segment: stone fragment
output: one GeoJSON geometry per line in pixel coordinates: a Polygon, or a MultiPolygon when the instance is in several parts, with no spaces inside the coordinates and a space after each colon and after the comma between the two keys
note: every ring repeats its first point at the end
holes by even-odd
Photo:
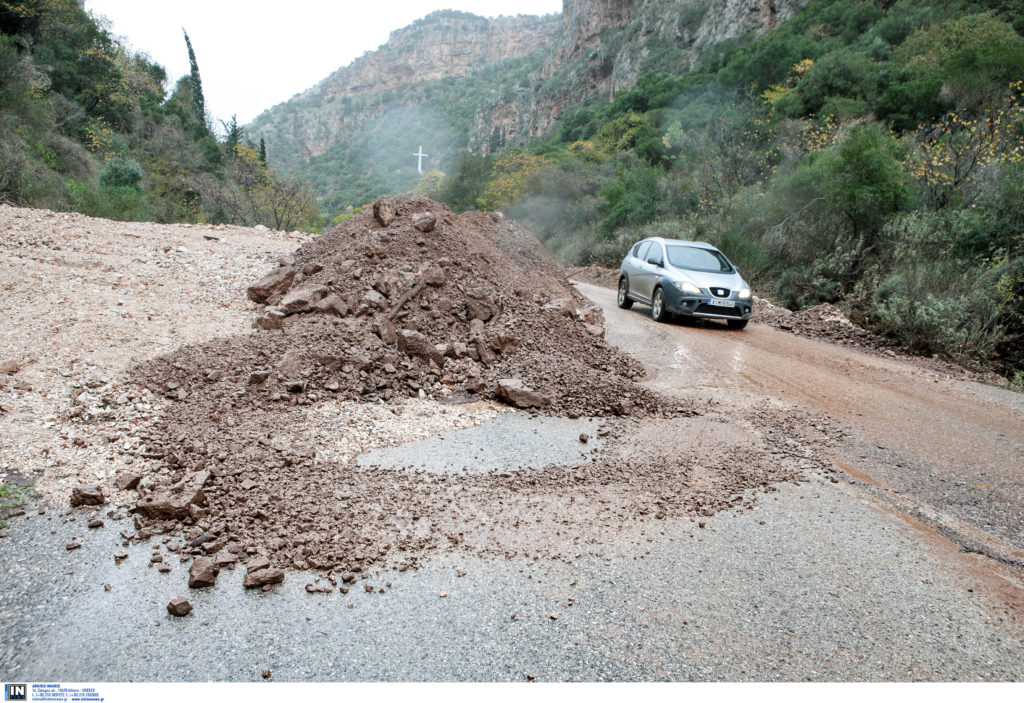
{"type": "Polygon", "coordinates": [[[251,558],[246,562],[247,570],[250,573],[270,567],[270,560],[264,556],[258,556],[251,558]]]}
{"type": "Polygon", "coordinates": [[[270,679],[272,675],[272,674],[271,670],[267,669],[263,670],[261,675],[263,679],[270,679]]]}
{"type": "Polygon", "coordinates": [[[271,296],[283,294],[290,286],[296,274],[296,270],[291,266],[281,266],[281,267],[260,279],[247,289],[247,293],[250,299],[257,303],[264,304],[271,296]]]}
{"type": "Polygon", "coordinates": [[[520,378],[499,379],[495,390],[495,394],[513,406],[521,408],[542,408],[550,404],[550,398],[526,386],[520,378]]]}
{"type": "Polygon", "coordinates": [[[66,545],[66,549],[69,551],[79,548],[82,546],[81,542],[76,541],[72,541],[66,545]]]}
{"type": "Polygon", "coordinates": [[[396,217],[396,204],[394,200],[390,198],[381,198],[373,203],[372,208],[374,217],[381,226],[386,227],[390,225],[396,217]]]}
{"type": "Polygon", "coordinates": [[[429,340],[426,336],[419,332],[414,330],[402,329],[398,334],[397,339],[399,349],[410,356],[417,357],[432,361],[440,367],[444,362],[443,355],[429,340]]]}
{"type": "Polygon", "coordinates": [[[315,305],[330,293],[330,289],[323,285],[311,283],[304,283],[290,291],[281,299],[278,307],[287,314],[293,314],[311,311],[315,305]]]}
{"type": "Polygon", "coordinates": [[[589,440],[589,435],[585,433],[581,433],[579,436],[579,441],[582,443],[587,443],[589,440]]]}
{"type": "Polygon", "coordinates": [[[443,286],[446,280],[446,273],[443,267],[435,263],[433,263],[424,270],[423,279],[428,286],[437,287],[443,286]]]}
{"type": "Polygon", "coordinates": [[[126,472],[119,475],[115,481],[115,487],[121,491],[133,489],[137,487],[141,479],[141,476],[134,473],[126,472]]]}
{"type": "Polygon", "coordinates": [[[248,572],[244,578],[243,583],[244,588],[263,587],[271,584],[283,582],[285,575],[282,570],[274,567],[267,567],[254,572],[248,572]]]}
{"type": "Polygon", "coordinates": [[[199,557],[192,564],[189,571],[189,587],[194,588],[210,587],[215,585],[218,569],[212,558],[208,557],[199,557]]]}
{"type": "Polygon", "coordinates": [[[330,293],[313,306],[315,311],[324,314],[328,314],[343,317],[347,315],[349,311],[348,304],[340,297],[334,293],[330,293]]]}
{"type": "Polygon", "coordinates": [[[425,233],[433,231],[436,227],[437,219],[436,215],[429,213],[420,213],[414,217],[413,225],[417,230],[425,233]]]}
{"type": "Polygon", "coordinates": [[[188,615],[192,610],[192,606],[186,598],[179,596],[171,600],[167,605],[167,609],[170,614],[174,616],[180,617],[188,615]]]}
{"type": "Polygon", "coordinates": [[[599,338],[604,338],[605,332],[605,328],[595,325],[584,323],[584,326],[587,332],[599,338]]]}
{"type": "Polygon", "coordinates": [[[74,488],[71,496],[70,505],[73,507],[84,505],[100,505],[105,502],[105,498],[101,486],[97,485],[81,485],[74,488]]]}
{"type": "Polygon", "coordinates": [[[201,488],[180,486],[177,490],[160,491],[146,496],[138,501],[133,510],[143,517],[154,519],[164,519],[181,520],[189,516],[189,505],[205,505],[205,494],[201,488]]]}
{"type": "Polygon", "coordinates": [[[8,360],[0,364],[0,372],[5,374],[12,375],[18,372],[20,367],[17,361],[12,360],[8,360]]]}
{"type": "Polygon", "coordinates": [[[93,529],[103,527],[105,523],[102,519],[96,518],[89,520],[87,527],[93,529]]]}

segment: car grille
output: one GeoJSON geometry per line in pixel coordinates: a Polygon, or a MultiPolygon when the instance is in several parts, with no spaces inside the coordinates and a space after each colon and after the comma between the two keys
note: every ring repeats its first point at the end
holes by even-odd
{"type": "Polygon", "coordinates": [[[731,317],[743,317],[740,308],[728,308],[701,304],[693,311],[698,314],[704,314],[717,315],[731,317]]]}
{"type": "Polygon", "coordinates": [[[732,292],[729,289],[717,287],[708,288],[714,296],[720,298],[728,298],[732,292]]]}

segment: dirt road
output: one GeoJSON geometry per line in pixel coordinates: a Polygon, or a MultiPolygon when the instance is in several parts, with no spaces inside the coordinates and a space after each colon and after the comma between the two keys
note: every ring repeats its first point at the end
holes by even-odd
{"type": "Polygon", "coordinates": [[[877,496],[932,526],[967,550],[977,551],[1018,568],[1024,565],[1024,395],[959,379],[931,369],[926,363],[890,357],[803,338],[755,322],[742,332],[731,331],[716,322],[691,325],[654,323],[647,315],[647,307],[638,305],[630,312],[616,308],[613,290],[582,283],[577,288],[604,308],[610,340],[645,362],[654,389],[694,397],[713,397],[724,403],[757,403],[772,399],[818,411],[848,427],[848,434],[834,451],[834,463],[854,479],[869,485],[877,496]]]}

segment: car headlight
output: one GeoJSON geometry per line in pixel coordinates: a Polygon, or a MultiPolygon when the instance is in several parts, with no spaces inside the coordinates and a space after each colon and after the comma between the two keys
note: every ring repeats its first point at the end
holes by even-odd
{"type": "Polygon", "coordinates": [[[743,299],[749,299],[752,293],[750,288],[746,287],[741,289],[738,294],[738,298],[743,299]]]}
{"type": "Polygon", "coordinates": [[[681,292],[693,295],[702,295],[702,290],[694,284],[686,281],[673,281],[673,283],[681,292]]]}

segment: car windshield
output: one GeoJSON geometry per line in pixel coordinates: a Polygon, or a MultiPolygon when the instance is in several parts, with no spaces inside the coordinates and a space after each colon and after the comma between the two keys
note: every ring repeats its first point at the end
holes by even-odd
{"type": "Polygon", "coordinates": [[[683,245],[670,245],[666,245],[668,261],[675,268],[709,272],[731,273],[733,268],[725,257],[720,252],[703,248],[683,245]]]}

